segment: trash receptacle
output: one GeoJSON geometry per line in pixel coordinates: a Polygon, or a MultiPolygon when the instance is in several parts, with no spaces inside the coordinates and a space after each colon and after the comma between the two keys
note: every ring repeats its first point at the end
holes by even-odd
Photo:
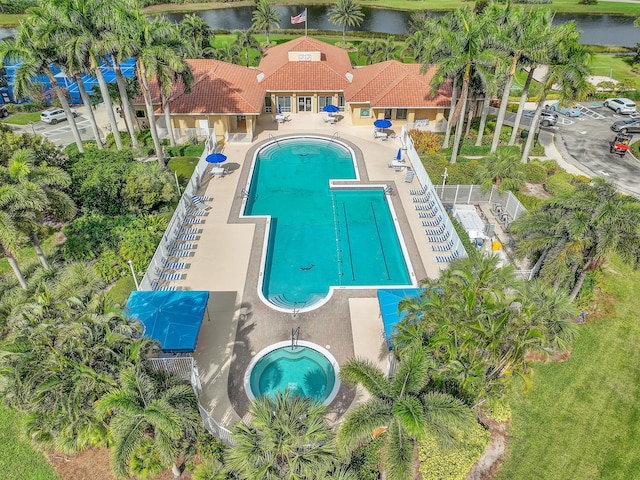
{"type": "Polygon", "coordinates": [[[522,130],[520,136],[524,139],[528,137],[529,133],[529,131],[527,130],[522,130]]]}

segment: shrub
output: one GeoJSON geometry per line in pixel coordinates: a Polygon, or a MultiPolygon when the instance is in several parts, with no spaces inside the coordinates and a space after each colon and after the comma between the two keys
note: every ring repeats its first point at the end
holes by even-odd
{"type": "Polygon", "coordinates": [[[509,404],[502,401],[494,401],[485,411],[486,415],[491,419],[497,422],[506,422],[510,420],[512,416],[512,412],[509,404]]]}
{"type": "Polygon", "coordinates": [[[579,0],[579,2],[578,3],[582,5],[597,5],[598,3],[598,1],[596,0],[579,0]]]}
{"type": "Polygon", "coordinates": [[[126,217],[111,217],[100,214],[87,214],[75,219],[63,228],[63,232],[67,239],[62,247],[66,260],[90,260],[96,258],[106,249],[112,249],[116,250],[119,242],[119,238],[114,231],[119,224],[126,222],[126,217]]]}
{"type": "Polygon", "coordinates": [[[8,166],[8,161],[16,150],[21,149],[31,149],[35,152],[36,164],[45,163],[50,166],[66,167],[67,159],[61,149],[42,136],[34,136],[26,133],[20,134],[14,133],[7,129],[0,129],[0,166],[8,166]]]}
{"type": "Polygon", "coordinates": [[[149,264],[167,226],[167,221],[162,217],[157,215],[155,216],[145,216],[137,217],[134,221],[127,225],[125,229],[120,228],[121,236],[121,240],[119,244],[119,254],[124,259],[131,260],[136,271],[144,271],[149,264]]]}
{"type": "Polygon", "coordinates": [[[355,472],[356,476],[359,480],[378,480],[380,476],[381,449],[384,441],[384,434],[383,434],[363,444],[352,453],[350,459],[349,468],[355,472]]]}
{"type": "Polygon", "coordinates": [[[490,434],[481,425],[476,423],[473,428],[466,430],[454,430],[455,442],[452,446],[443,448],[433,435],[428,435],[419,445],[420,470],[423,480],[463,480],[473,465],[482,454],[489,442],[490,434]]]}
{"type": "Polygon", "coordinates": [[[214,459],[219,461],[223,461],[226,447],[222,441],[211,435],[205,431],[200,432],[196,442],[197,451],[199,456],[204,459],[214,459]]]}
{"type": "Polygon", "coordinates": [[[523,165],[526,177],[526,181],[531,183],[540,184],[544,183],[547,177],[547,172],[545,168],[541,162],[537,161],[533,161],[523,165]]]}
{"type": "Polygon", "coordinates": [[[133,164],[128,173],[124,187],[121,192],[122,199],[127,203],[130,211],[148,213],[161,206],[169,203],[177,199],[177,194],[172,174],[167,170],[161,169],[157,162],[153,162],[139,163],[133,164]]]}
{"type": "Polygon", "coordinates": [[[108,283],[114,282],[123,276],[128,273],[128,267],[125,260],[117,254],[111,249],[107,249],[100,254],[94,266],[94,272],[108,283]]]}
{"type": "Polygon", "coordinates": [[[573,191],[574,187],[572,184],[572,178],[571,174],[564,172],[560,172],[552,175],[547,179],[544,186],[546,190],[554,196],[559,195],[567,194],[573,191]]]}
{"type": "Polygon", "coordinates": [[[409,133],[414,143],[414,147],[419,155],[433,155],[440,152],[443,139],[442,135],[431,132],[413,129],[409,131],[409,133]]]}

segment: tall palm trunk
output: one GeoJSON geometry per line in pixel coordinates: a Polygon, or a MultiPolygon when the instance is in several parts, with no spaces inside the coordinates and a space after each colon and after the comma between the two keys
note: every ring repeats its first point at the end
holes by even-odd
{"type": "Polygon", "coordinates": [[[169,95],[165,94],[161,87],[161,93],[162,107],[165,119],[165,122],[168,132],[170,144],[172,146],[176,146],[176,144],[172,125],[171,120],[170,108],[169,103],[169,95]]]}
{"type": "Polygon", "coordinates": [[[141,85],[147,114],[147,118],[149,121],[149,127],[154,144],[158,161],[162,169],[166,168],[162,153],[161,146],[157,132],[153,106],[146,74],[146,69],[143,62],[137,59],[136,65],[139,81],[141,85]]]}
{"type": "Polygon", "coordinates": [[[461,93],[461,97],[455,110],[454,118],[457,118],[456,132],[454,138],[454,143],[451,156],[450,163],[456,163],[457,154],[461,139],[464,122],[468,93],[471,73],[471,65],[466,66],[461,93]],[[457,108],[459,104],[460,109],[457,108]]]}
{"type": "Polygon", "coordinates": [[[116,61],[115,57],[112,57],[112,63],[121,100],[121,108],[124,113],[125,123],[131,140],[131,144],[134,148],[138,147],[138,142],[135,133],[135,131],[131,113],[131,108],[126,88],[126,86],[119,62],[116,61]]]}
{"type": "Polygon", "coordinates": [[[84,153],[84,149],[74,116],[72,113],[67,99],[50,69],[48,67],[45,72],[47,77],[53,88],[60,102],[65,113],[73,134],[75,142],[80,153],[84,153]]]}
{"type": "Polygon", "coordinates": [[[523,150],[521,160],[521,162],[526,163],[528,159],[529,152],[530,152],[532,143],[536,134],[539,130],[539,123],[542,110],[545,100],[546,100],[547,92],[543,91],[540,98],[533,118],[531,124],[523,150]]]}
{"type": "Polygon", "coordinates": [[[571,292],[568,297],[570,302],[573,302],[577,296],[583,284],[592,262],[592,259],[589,259],[586,263],[577,279],[575,284],[571,292]]]}
{"type": "Polygon", "coordinates": [[[475,115],[475,109],[476,111],[478,101],[476,96],[474,99],[474,101],[469,103],[467,110],[468,110],[467,117],[467,123],[465,133],[466,137],[470,135],[472,121],[475,115]]]}
{"type": "Polygon", "coordinates": [[[27,290],[28,286],[26,281],[23,275],[15,258],[11,253],[6,247],[6,246],[0,243],[0,249],[3,255],[9,263],[21,287],[25,290],[27,290]]]}
{"type": "Polygon", "coordinates": [[[40,263],[46,268],[50,268],[40,244],[39,239],[36,233],[33,229],[30,229],[28,233],[31,242],[38,256],[40,263]]]}
{"type": "Polygon", "coordinates": [[[487,93],[484,100],[480,123],[478,133],[477,139],[475,145],[480,147],[482,144],[483,136],[489,109],[490,105],[490,97],[487,93]]]}
{"type": "Polygon", "coordinates": [[[514,55],[509,73],[506,80],[498,113],[494,135],[491,146],[490,153],[494,153],[496,150],[499,142],[501,131],[503,125],[511,87],[513,79],[515,75],[518,61],[519,61],[519,55],[514,55]]]}
{"type": "Polygon", "coordinates": [[[514,122],[513,130],[508,144],[510,146],[514,145],[517,137],[518,131],[519,126],[524,108],[526,101],[527,101],[528,93],[535,69],[535,66],[532,66],[528,74],[523,90],[514,122]]]}
{"type": "Polygon", "coordinates": [[[74,77],[76,81],[81,98],[83,102],[87,107],[87,114],[89,118],[96,143],[98,149],[103,149],[103,145],[102,140],[100,134],[100,130],[98,127],[93,110],[91,106],[90,100],[83,82],[81,75],[75,72],[74,77]]]}
{"type": "Polygon", "coordinates": [[[105,79],[99,63],[95,57],[91,58],[92,67],[97,79],[102,97],[104,102],[111,127],[111,131],[113,132],[117,149],[122,149],[122,141],[119,134],[118,126],[113,109],[113,105],[110,97],[105,79]]]}
{"type": "Polygon", "coordinates": [[[445,137],[443,143],[443,148],[448,148],[449,144],[451,131],[454,112],[456,104],[457,88],[457,76],[453,81],[451,102],[450,107],[449,116],[447,120],[447,128],[445,133],[445,137]]]}

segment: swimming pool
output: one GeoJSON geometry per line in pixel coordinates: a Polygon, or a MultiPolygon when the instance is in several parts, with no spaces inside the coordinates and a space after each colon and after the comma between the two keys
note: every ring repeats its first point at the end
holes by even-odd
{"type": "Polygon", "coordinates": [[[406,249],[398,232],[391,205],[384,192],[384,185],[372,186],[357,186],[358,175],[353,152],[344,144],[321,137],[295,137],[274,141],[256,152],[244,210],[244,216],[265,216],[269,218],[261,271],[262,279],[259,292],[271,305],[284,310],[296,309],[301,310],[324,303],[334,288],[368,288],[382,286],[401,286],[411,285],[406,249]]]}
{"type": "Polygon", "coordinates": [[[283,392],[288,389],[291,393],[316,400],[328,405],[336,396],[340,386],[340,382],[338,377],[339,367],[334,357],[325,349],[310,342],[296,341],[294,345],[289,342],[282,342],[268,347],[256,355],[247,368],[244,381],[246,393],[250,400],[266,395],[274,396],[278,392],[283,392]]]}

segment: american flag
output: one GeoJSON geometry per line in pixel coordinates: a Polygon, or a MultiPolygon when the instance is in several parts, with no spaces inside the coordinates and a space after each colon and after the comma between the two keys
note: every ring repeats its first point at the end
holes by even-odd
{"type": "Polygon", "coordinates": [[[307,19],[307,9],[305,9],[302,13],[296,16],[292,16],[291,19],[291,24],[295,24],[306,23],[307,19]]]}

